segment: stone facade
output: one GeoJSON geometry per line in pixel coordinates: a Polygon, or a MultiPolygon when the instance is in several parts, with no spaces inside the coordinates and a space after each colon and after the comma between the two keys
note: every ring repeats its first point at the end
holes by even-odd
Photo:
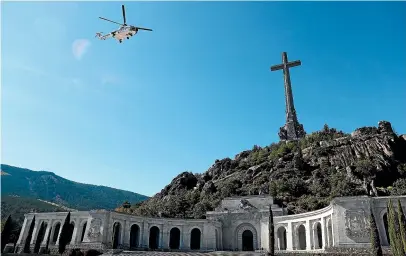
{"type": "MultiPolygon", "coordinates": [[[[390,198],[395,200],[399,199],[406,213],[406,196],[390,197],[344,197],[333,199],[329,206],[321,210],[295,215],[287,215],[286,210],[273,203],[273,197],[263,196],[232,197],[224,199],[218,207],[212,212],[207,212],[207,219],[186,219],[150,218],[100,210],[101,211],[71,212],[71,222],[73,229],[71,242],[66,248],[99,249],[97,250],[115,249],[134,250],[148,248],[160,250],[201,251],[217,251],[268,250],[268,227],[269,205],[271,205],[274,213],[275,249],[281,251],[325,251],[341,248],[369,248],[369,211],[373,209],[382,245],[388,246],[385,223],[386,205],[390,198]]],[[[32,220],[35,214],[35,224],[30,243],[31,251],[35,248],[42,250],[48,245],[49,250],[56,252],[62,225],[67,213],[32,213],[26,214],[22,230],[16,245],[16,252],[22,252],[32,220]]]]}

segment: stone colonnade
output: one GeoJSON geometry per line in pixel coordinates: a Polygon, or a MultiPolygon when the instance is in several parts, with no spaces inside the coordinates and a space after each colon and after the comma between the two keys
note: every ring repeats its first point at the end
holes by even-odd
{"type": "Polygon", "coordinates": [[[107,246],[113,248],[128,249],[132,250],[142,248],[180,250],[215,250],[221,247],[221,224],[205,220],[196,220],[192,219],[188,220],[176,219],[150,218],[145,218],[113,213],[109,222],[108,234],[107,237],[111,237],[111,243],[107,246]]]}
{"type": "Polygon", "coordinates": [[[332,222],[333,210],[331,206],[317,211],[308,213],[286,216],[281,216],[275,217],[275,250],[286,250],[290,251],[299,250],[323,250],[335,246],[333,232],[333,220],[332,222]]]}
{"type": "MultiPolygon", "coordinates": [[[[66,248],[81,248],[86,249],[90,248],[101,249],[128,249],[132,250],[148,248],[153,249],[192,250],[218,250],[221,246],[221,223],[205,220],[186,220],[178,219],[146,218],[112,212],[103,211],[94,215],[90,212],[71,212],[70,230],[71,240],[66,248]]],[[[47,248],[55,252],[59,244],[59,239],[67,213],[34,213],[26,214],[22,230],[16,245],[16,252],[23,253],[28,242],[30,252],[44,252],[47,248]],[[30,228],[34,218],[35,217],[33,229],[30,228]]]]}
{"type": "MultiPolygon", "coordinates": [[[[50,249],[57,248],[59,244],[59,239],[67,213],[40,213],[38,214],[26,214],[20,235],[16,244],[16,252],[23,253],[26,247],[31,252],[38,253],[38,252],[42,253],[46,249],[50,249]],[[32,223],[34,229],[30,230],[32,223]]],[[[88,212],[74,212],[77,214],[71,214],[70,229],[71,240],[67,247],[73,246],[83,241],[86,233],[87,223],[89,216],[88,212]]]]}

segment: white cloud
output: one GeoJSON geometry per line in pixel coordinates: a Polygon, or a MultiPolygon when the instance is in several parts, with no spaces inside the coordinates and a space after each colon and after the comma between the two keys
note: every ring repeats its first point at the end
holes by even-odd
{"type": "Polygon", "coordinates": [[[90,45],[90,41],[86,39],[76,39],[72,44],[72,50],[74,57],[78,60],[80,60],[87,51],[87,50],[90,45]]]}

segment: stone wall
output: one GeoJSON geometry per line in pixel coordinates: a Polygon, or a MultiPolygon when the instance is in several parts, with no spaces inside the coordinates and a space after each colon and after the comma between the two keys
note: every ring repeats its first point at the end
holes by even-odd
{"type": "Polygon", "coordinates": [[[334,225],[335,245],[342,248],[357,248],[368,247],[370,243],[369,228],[369,223],[370,209],[372,209],[380,236],[381,244],[388,247],[388,243],[383,218],[386,212],[386,206],[389,198],[393,198],[394,203],[394,207],[396,207],[396,200],[400,198],[400,200],[405,212],[406,212],[406,196],[392,197],[366,197],[349,197],[337,198],[332,201],[333,208],[333,223],[337,223],[334,225]]]}
{"type": "MultiPolygon", "coordinates": [[[[245,247],[250,247],[249,243],[243,243],[243,237],[252,236],[252,250],[268,250],[268,221],[269,213],[265,206],[267,202],[273,201],[265,196],[245,198],[251,207],[240,207],[241,198],[228,198],[223,206],[235,207],[234,210],[207,212],[208,219],[187,219],[149,218],[114,212],[103,211],[71,212],[71,222],[74,227],[71,243],[67,246],[67,250],[75,248],[104,250],[111,249],[146,249],[152,247],[156,238],[156,250],[174,250],[189,251],[193,249],[198,251],[241,250],[245,247]],[[171,247],[171,237],[179,242],[179,246],[171,247]],[[195,244],[196,248],[191,248],[191,244],[195,244]]],[[[275,243],[275,249],[281,253],[291,251],[297,253],[327,251],[337,248],[343,251],[347,248],[364,250],[369,248],[369,213],[372,208],[377,225],[382,245],[387,245],[386,233],[383,218],[386,212],[386,207],[389,197],[344,197],[334,199],[328,207],[316,211],[294,215],[282,215],[274,217],[275,243]]],[[[35,224],[30,243],[31,252],[33,250],[38,238],[42,224],[46,223],[44,240],[39,241],[41,253],[48,242],[51,252],[57,252],[61,228],[67,213],[31,213],[25,215],[23,227],[16,245],[16,251],[22,252],[31,223],[35,214],[35,224]]],[[[392,197],[395,202],[400,199],[406,213],[406,196],[392,197]]]]}

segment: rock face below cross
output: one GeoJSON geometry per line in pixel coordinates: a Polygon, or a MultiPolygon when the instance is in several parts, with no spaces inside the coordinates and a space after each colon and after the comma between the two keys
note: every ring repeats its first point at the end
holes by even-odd
{"type": "Polygon", "coordinates": [[[271,71],[283,70],[284,78],[285,99],[286,111],[286,121],[285,125],[281,127],[278,134],[281,140],[286,141],[297,140],[305,136],[305,132],[302,124],[299,123],[297,117],[294,105],[293,96],[289,72],[289,68],[301,65],[301,61],[300,60],[288,62],[287,53],[283,51],[282,56],[282,64],[276,65],[271,67],[271,71]]]}

